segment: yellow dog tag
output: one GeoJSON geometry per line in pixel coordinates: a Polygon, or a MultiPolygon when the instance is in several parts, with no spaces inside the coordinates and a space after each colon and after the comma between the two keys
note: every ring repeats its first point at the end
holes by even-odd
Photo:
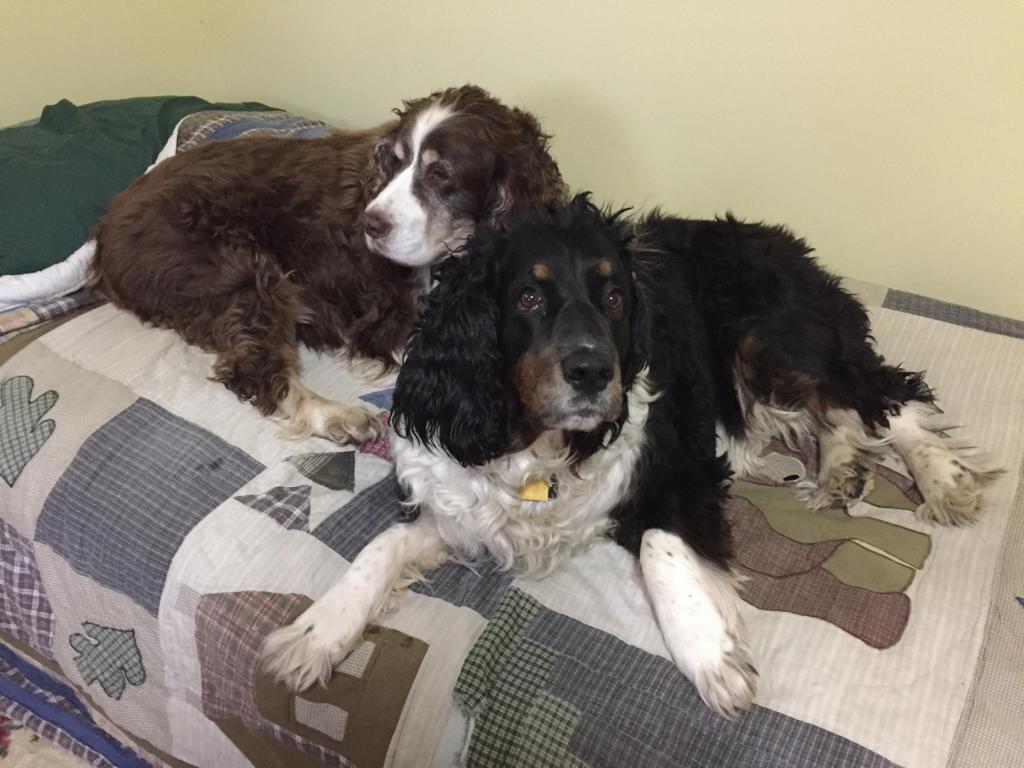
{"type": "Polygon", "coordinates": [[[544,480],[535,480],[528,483],[521,487],[520,492],[520,498],[523,500],[540,501],[548,501],[551,497],[551,482],[544,480]]]}

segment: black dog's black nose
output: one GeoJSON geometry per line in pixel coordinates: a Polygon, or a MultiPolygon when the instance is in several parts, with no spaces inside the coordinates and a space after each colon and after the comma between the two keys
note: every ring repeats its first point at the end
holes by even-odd
{"type": "Polygon", "coordinates": [[[603,390],[613,378],[613,366],[612,361],[607,355],[595,350],[584,349],[573,353],[564,358],[561,363],[564,378],[578,391],[589,394],[595,394],[603,390]]]}
{"type": "Polygon", "coordinates": [[[385,215],[377,211],[367,211],[365,218],[364,229],[367,235],[374,239],[379,239],[384,237],[391,231],[391,224],[385,215]]]}

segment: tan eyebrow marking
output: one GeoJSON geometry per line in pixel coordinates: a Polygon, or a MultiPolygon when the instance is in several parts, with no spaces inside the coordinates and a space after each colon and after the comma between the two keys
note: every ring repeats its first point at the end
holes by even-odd
{"type": "Polygon", "coordinates": [[[439,153],[433,149],[424,149],[421,155],[421,161],[424,166],[428,165],[439,159],[439,153]]]}
{"type": "Polygon", "coordinates": [[[553,269],[548,264],[542,263],[538,263],[533,266],[532,271],[533,276],[538,280],[543,281],[550,281],[554,279],[553,269]]]}
{"type": "Polygon", "coordinates": [[[611,262],[607,259],[603,259],[598,262],[597,266],[597,270],[598,274],[602,277],[609,277],[612,271],[612,266],[611,262]]]}

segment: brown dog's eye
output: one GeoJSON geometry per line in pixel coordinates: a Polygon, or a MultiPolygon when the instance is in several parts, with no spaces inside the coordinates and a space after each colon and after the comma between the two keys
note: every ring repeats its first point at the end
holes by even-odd
{"type": "Polygon", "coordinates": [[[542,298],[540,294],[535,289],[527,288],[521,292],[518,302],[518,308],[523,311],[531,311],[535,309],[540,305],[542,298]]]}
{"type": "Polygon", "coordinates": [[[620,289],[613,289],[606,295],[605,302],[609,310],[616,312],[622,309],[624,300],[623,293],[620,289]]]}
{"type": "Polygon", "coordinates": [[[427,175],[434,181],[441,183],[445,183],[451,180],[451,176],[447,169],[439,163],[436,162],[431,164],[427,170],[427,175]]]}

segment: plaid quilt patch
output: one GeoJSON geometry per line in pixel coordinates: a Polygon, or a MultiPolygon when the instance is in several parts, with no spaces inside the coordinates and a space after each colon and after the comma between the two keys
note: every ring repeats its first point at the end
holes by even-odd
{"type": "Polygon", "coordinates": [[[170,563],[188,532],[205,516],[265,468],[241,450],[205,430],[178,417],[149,400],[140,399],[105,424],[88,438],[47,498],[37,522],[35,539],[48,544],[77,570],[109,588],[127,595],[155,616],[170,563]]]}
{"type": "Polygon", "coordinates": [[[177,152],[183,152],[207,142],[247,136],[273,136],[291,138],[310,138],[324,135],[332,129],[327,123],[280,111],[248,112],[235,112],[210,110],[195,113],[183,119],[178,128],[177,152]]]}
{"type": "Polygon", "coordinates": [[[31,681],[16,667],[0,657],[0,676],[9,680],[21,689],[30,691],[54,706],[69,713],[77,713],[78,709],[75,704],[59,694],[36,685],[31,681]]]}
{"type": "Polygon", "coordinates": [[[571,738],[576,730],[581,714],[577,708],[542,689],[532,697],[522,717],[522,723],[512,755],[514,764],[552,768],[582,768],[587,765],[579,758],[568,751],[571,738]]]}
{"type": "Polygon", "coordinates": [[[299,454],[288,457],[288,462],[294,465],[302,475],[331,490],[353,490],[355,482],[355,453],[351,451],[299,454]]]}
{"type": "Polygon", "coordinates": [[[0,340],[6,340],[43,322],[59,317],[77,309],[89,307],[103,302],[105,298],[88,287],[65,296],[28,303],[22,306],[0,312],[0,340]]]}
{"type": "Polygon", "coordinates": [[[536,600],[517,589],[509,592],[489,621],[485,630],[464,662],[455,690],[455,698],[469,712],[479,712],[487,692],[493,684],[497,670],[509,648],[525,626],[537,613],[540,607],[536,600]]]}
{"type": "Polygon", "coordinates": [[[253,725],[261,725],[263,721],[256,704],[254,684],[262,640],[272,630],[286,623],[298,602],[298,596],[264,592],[208,594],[201,597],[196,615],[196,635],[198,654],[202,670],[202,703],[204,712],[211,718],[239,718],[253,725]]]}
{"type": "Polygon", "coordinates": [[[236,500],[256,510],[264,513],[290,531],[294,529],[309,531],[311,487],[307,486],[286,487],[278,486],[261,495],[247,495],[235,496],[236,500]]]}
{"type": "Polygon", "coordinates": [[[22,536],[11,526],[0,520],[0,630],[26,643],[47,658],[53,658],[54,618],[52,609],[43,587],[31,542],[22,536]]]}
{"type": "Polygon", "coordinates": [[[79,654],[73,659],[87,686],[97,681],[108,697],[120,700],[128,683],[137,687],[146,681],[146,673],[133,630],[103,626],[86,621],[83,625],[83,632],[70,635],[69,644],[79,654]]]}
{"type": "Polygon", "coordinates": [[[330,734],[336,739],[340,741],[344,739],[348,713],[336,706],[328,704],[314,703],[300,697],[295,700],[295,717],[298,722],[326,734],[330,734]]]}
{"type": "Polygon", "coordinates": [[[468,754],[468,766],[499,768],[503,766],[583,766],[615,768],[636,765],[670,768],[683,764],[693,766],[763,766],[773,768],[819,768],[826,765],[862,768],[892,768],[892,763],[849,740],[805,722],[757,706],[739,721],[726,721],[705,706],[693,687],[671,661],[645,652],[614,637],[547,608],[516,587],[507,592],[465,662],[455,689],[456,700],[474,722],[468,754]]]}
{"type": "Polygon", "coordinates": [[[381,422],[382,428],[381,435],[373,440],[362,443],[357,446],[358,452],[374,455],[392,464],[393,460],[390,448],[390,442],[388,430],[390,412],[384,411],[377,414],[377,419],[381,422]]]}
{"type": "Polygon", "coordinates": [[[0,713],[41,738],[58,745],[63,749],[77,757],[93,768],[117,768],[102,755],[86,746],[62,729],[52,723],[41,718],[26,708],[13,701],[0,697],[0,713]]]}
{"type": "Polygon", "coordinates": [[[524,629],[540,610],[540,604],[517,588],[508,592],[465,662],[455,689],[455,698],[475,720],[468,758],[468,765],[484,768],[527,765],[555,768],[569,764],[584,764],[569,754],[569,744],[580,714],[577,708],[545,691],[548,679],[554,667],[555,657],[547,648],[522,637],[524,629]]]}
{"type": "Polygon", "coordinates": [[[55,429],[55,421],[42,418],[58,400],[58,394],[51,389],[32,399],[34,380],[28,376],[15,376],[0,382],[0,476],[12,487],[27,464],[39,451],[55,429]]]}
{"type": "Polygon", "coordinates": [[[300,598],[296,596],[264,592],[238,592],[202,595],[196,614],[196,641],[202,673],[202,710],[213,721],[241,720],[250,729],[267,734],[307,754],[313,755],[326,766],[349,766],[348,762],[340,754],[291,732],[263,716],[258,706],[256,685],[260,651],[263,640],[270,631],[286,623],[293,615],[300,598]]]}

